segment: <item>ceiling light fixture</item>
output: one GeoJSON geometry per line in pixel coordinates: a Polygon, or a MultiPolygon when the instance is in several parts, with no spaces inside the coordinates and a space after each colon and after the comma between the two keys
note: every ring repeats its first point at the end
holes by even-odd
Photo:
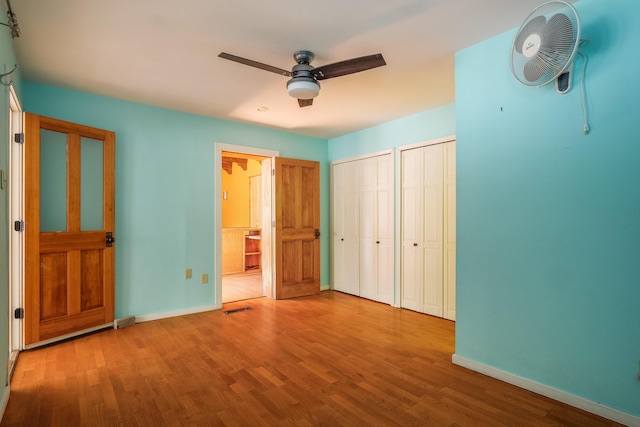
{"type": "Polygon", "coordinates": [[[312,77],[295,77],[287,82],[287,88],[289,95],[297,99],[307,100],[314,98],[318,96],[320,90],[320,86],[318,82],[312,77]]]}

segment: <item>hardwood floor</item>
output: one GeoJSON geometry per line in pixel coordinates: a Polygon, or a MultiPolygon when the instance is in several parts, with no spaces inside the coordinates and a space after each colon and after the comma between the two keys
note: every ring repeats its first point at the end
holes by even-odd
{"type": "Polygon", "coordinates": [[[262,273],[259,271],[249,273],[230,275],[222,275],[222,299],[223,303],[239,301],[248,299],[257,298],[263,296],[262,281],[262,273]]]}
{"type": "Polygon", "coordinates": [[[109,330],[21,354],[12,380],[10,399],[1,426],[194,426],[217,425],[244,426],[376,426],[610,426],[616,423],[451,364],[451,356],[454,351],[454,323],[328,290],[317,296],[277,301],[265,298],[224,305],[224,310],[249,306],[251,310],[227,314],[217,311],[147,322],[119,330],[109,330]]]}

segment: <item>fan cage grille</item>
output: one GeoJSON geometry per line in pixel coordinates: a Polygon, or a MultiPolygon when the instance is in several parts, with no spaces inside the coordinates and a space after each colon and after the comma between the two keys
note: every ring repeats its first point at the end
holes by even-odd
{"type": "Polygon", "coordinates": [[[512,45],[510,62],[512,73],[520,83],[532,87],[539,87],[550,83],[569,68],[577,52],[580,38],[580,25],[578,13],[571,4],[563,1],[549,1],[536,8],[525,20],[516,33],[512,45]],[[532,32],[541,33],[543,40],[537,52],[532,57],[528,57],[522,52],[524,43],[532,32]]]}

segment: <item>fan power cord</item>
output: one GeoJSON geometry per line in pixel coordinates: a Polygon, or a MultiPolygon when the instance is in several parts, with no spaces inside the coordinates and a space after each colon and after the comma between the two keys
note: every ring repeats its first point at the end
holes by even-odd
{"type": "Polygon", "coordinates": [[[578,50],[578,55],[580,55],[582,59],[583,64],[582,65],[582,72],[580,85],[582,98],[582,105],[584,121],[583,129],[585,135],[588,135],[590,131],[590,127],[588,123],[588,115],[586,102],[585,87],[585,78],[587,62],[587,56],[582,52],[578,50]]]}

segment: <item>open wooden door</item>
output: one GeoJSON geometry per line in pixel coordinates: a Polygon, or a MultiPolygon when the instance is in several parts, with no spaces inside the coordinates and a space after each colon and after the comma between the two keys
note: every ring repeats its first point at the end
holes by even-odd
{"type": "Polygon", "coordinates": [[[316,294],[320,293],[320,217],[319,166],[318,162],[276,157],[274,166],[275,172],[275,245],[276,299],[282,299],[316,294]]]}
{"type": "Polygon", "coordinates": [[[26,113],[25,118],[25,309],[24,339],[25,347],[30,347],[106,326],[114,321],[114,259],[113,236],[115,220],[115,134],[111,132],[26,113]]]}

